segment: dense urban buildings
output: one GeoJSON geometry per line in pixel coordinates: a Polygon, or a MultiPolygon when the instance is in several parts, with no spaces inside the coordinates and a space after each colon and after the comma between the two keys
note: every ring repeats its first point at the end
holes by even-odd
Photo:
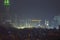
{"type": "Polygon", "coordinates": [[[60,40],[60,10],[59,12],[60,8],[60,3],[59,5],[60,2],[56,0],[0,0],[0,40],[60,40]]]}

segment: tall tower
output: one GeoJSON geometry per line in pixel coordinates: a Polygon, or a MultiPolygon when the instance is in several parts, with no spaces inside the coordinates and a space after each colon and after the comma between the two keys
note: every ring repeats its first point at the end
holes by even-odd
{"type": "Polygon", "coordinates": [[[48,28],[49,26],[49,21],[47,20],[45,20],[45,28],[48,28]]]}
{"type": "Polygon", "coordinates": [[[10,0],[4,0],[4,4],[5,12],[6,16],[5,14],[5,19],[3,20],[11,20],[10,9],[10,0]]]}

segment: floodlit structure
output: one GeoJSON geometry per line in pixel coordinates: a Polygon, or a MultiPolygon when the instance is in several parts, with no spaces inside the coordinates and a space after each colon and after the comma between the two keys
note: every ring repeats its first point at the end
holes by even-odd
{"type": "Polygon", "coordinates": [[[10,0],[4,0],[4,1],[5,13],[6,13],[4,21],[5,20],[11,20],[10,17],[11,17],[10,12],[10,0]]]}
{"type": "Polygon", "coordinates": [[[40,21],[42,20],[36,20],[38,19],[34,20],[30,19],[32,20],[20,20],[20,25],[16,24],[19,23],[16,21],[18,20],[16,15],[16,18],[15,23],[13,23],[15,27],[19,29],[30,28],[38,28],[38,25],[40,28],[40,21]],[[17,22],[17,23],[16,23],[16,22],[17,22]]]}
{"type": "Polygon", "coordinates": [[[4,4],[6,7],[10,6],[10,0],[4,0],[4,4]]]}
{"type": "Polygon", "coordinates": [[[48,28],[49,26],[49,21],[45,20],[45,28],[48,28]]]}
{"type": "Polygon", "coordinates": [[[42,20],[33,20],[31,21],[39,22],[42,20]]]}

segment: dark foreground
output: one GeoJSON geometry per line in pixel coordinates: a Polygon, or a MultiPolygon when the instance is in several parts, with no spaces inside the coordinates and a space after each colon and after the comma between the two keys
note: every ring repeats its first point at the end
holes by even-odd
{"type": "Polygon", "coordinates": [[[43,29],[39,28],[35,29],[37,28],[29,29],[20,29],[20,30],[13,28],[6,28],[2,26],[0,26],[0,40],[60,40],[60,30],[52,29],[54,30],[50,29],[49,30],[47,29],[43,29]]]}

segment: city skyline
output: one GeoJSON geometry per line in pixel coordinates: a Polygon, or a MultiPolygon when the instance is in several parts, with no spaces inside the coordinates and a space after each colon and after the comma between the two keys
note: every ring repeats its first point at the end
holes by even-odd
{"type": "MultiPolygon", "coordinates": [[[[13,21],[17,18],[15,18],[16,15],[18,20],[25,19],[40,19],[44,21],[45,19],[50,21],[55,19],[53,19],[54,17],[55,16],[56,16],[60,14],[59,10],[60,12],[60,9],[59,0],[10,0],[10,6],[9,10],[11,18],[13,21]]],[[[6,10],[4,5],[3,4],[4,0],[2,0],[0,1],[1,3],[0,9],[1,7],[0,11],[1,10],[0,14],[1,13],[0,15],[6,16],[7,15],[5,10],[6,10]]]]}

